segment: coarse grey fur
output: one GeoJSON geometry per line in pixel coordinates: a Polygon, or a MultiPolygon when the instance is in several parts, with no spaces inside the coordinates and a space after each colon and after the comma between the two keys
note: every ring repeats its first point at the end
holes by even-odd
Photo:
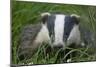
{"type": "Polygon", "coordinates": [[[18,57],[22,60],[26,58],[26,59],[30,57],[34,51],[35,47],[33,43],[32,45],[32,43],[36,37],[42,26],[40,25],[42,24],[35,24],[33,25],[31,24],[26,26],[22,29],[20,37],[20,44],[18,50],[18,57]]]}
{"type": "Polygon", "coordinates": [[[97,34],[87,28],[82,26],[81,24],[79,28],[81,35],[83,43],[84,41],[85,46],[91,46],[93,48],[97,47],[96,46],[96,36],[95,35],[97,34]]]}

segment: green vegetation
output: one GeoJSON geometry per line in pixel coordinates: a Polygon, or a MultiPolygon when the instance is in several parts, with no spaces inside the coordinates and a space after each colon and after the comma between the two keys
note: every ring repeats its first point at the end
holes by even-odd
{"type": "MultiPolygon", "coordinates": [[[[38,23],[40,21],[40,17],[39,19],[41,13],[46,12],[61,12],[67,14],[73,14],[73,13],[77,14],[81,16],[81,20],[80,25],[81,25],[95,33],[96,31],[96,7],[94,6],[90,6],[74,5],[58,4],[43,3],[27,2],[23,2],[13,1],[12,4],[12,9],[11,7],[12,11],[12,64],[20,64],[24,62],[28,63],[39,64],[48,64],[48,63],[50,64],[55,63],[56,59],[57,61],[57,56],[61,50],[62,49],[60,49],[56,51],[52,51],[50,55],[48,53],[46,56],[45,51],[45,45],[41,47],[39,47],[38,51],[35,53],[33,57],[28,60],[20,61],[17,59],[17,49],[20,42],[19,40],[21,29],[22,28],[26,25],[31,24],[38,23]]],[[[72,52],[76,52],[79,54],[75,57],[72,57],[72,62],[89,61],[94,61],[96,60],[95,47],[88,47],[84,48],[80,48],[74,49],[67,48],[65,49],[70,49],[70,51],[63,56],[63,58],[67,56],[69,54],[74,53],[72,52]]],[[[59,63],[63,63],[61,62],[56,62],[59,63]]]]}

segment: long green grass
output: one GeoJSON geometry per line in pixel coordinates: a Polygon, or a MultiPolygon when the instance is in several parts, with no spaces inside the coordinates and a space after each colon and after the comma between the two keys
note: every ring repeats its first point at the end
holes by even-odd
{"type": "MultiPolygon", "coordinates": [[[[12,64],[19,64],[23,63],[23,62],[27,64],[27,63],[30,64],[28,63],[37,64],[48,64],[59,63],[63,63],[62,61],[56,62],[58,58],[57,57],[60,52],[63,49],[56,50],[58,51],[53,51],[49,54],[46,54],[45,51],[45,45],[40,47],[39,48],[35,54],[30,59],[22,61],[19,61],[17,57],[17,51],[18,47],[20,44],[20,37],[21,29],[25,26],[31,24],[37,23],[40,22],[40,14],[44,12],[52,12],[50,13],[57,12],[61,12],[67,14],[73,14],[73,13],[77,14],[81,16],[80,21],[81,19],[80,25],[81,25],[86,28],[87,28],[95,34],[96,30],[96,7],[94,6],[90,6],[74,5],[58,4],[43,3],[29,2],[25,2],[13,1],[12,4],[12,51],[11,49],[12,53],[12,64]]],[[[96,56],[95,47],[87,47],[83,48],[76,48],[70,49],[70,51],[64,55],[62,55],[64,56],[58,59],[61,60],[65,58],[70,54],[74,52],[75,52],[79,53],[74,57],[71,57],[72,61],[72,62],[89,61],[94,61],[96,60],[96,56]]],[[[95,46],[97,45],[95,44],[94,44],[95,46]]],[[[70,48],[65,48],[68,49],[70,48]]]]}

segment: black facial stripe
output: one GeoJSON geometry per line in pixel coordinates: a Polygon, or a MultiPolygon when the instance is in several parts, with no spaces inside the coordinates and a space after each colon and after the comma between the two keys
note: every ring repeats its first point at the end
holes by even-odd
{"type": "Polygon", "coordinates": [[[56,37],[54,37],[55,33],[54,32],[55,20],[55,15],[52,15],[48,17],[47,26],[47,27],[49,31],[49,36],[53,39],[50,40],[54,41],[54,38],[56,37]],[[52,37],[53,37],[53,38],[52,38],[52,37]]]}
{"type": "Polygon", "coordinates": [[[64,28],[63,41],[66,41],[70,34],[71,30],[72,30],[75,23],[72,18],[73,17],[67,16],[65,18],[64,28]]]}

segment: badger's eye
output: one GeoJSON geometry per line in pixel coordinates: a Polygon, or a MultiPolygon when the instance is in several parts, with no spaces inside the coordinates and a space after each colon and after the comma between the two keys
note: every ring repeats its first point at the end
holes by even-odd
{"type": "Polygon", "coordinates": [[[68,34],[66,31],[65,35],[67,36],[68,34]]]}

